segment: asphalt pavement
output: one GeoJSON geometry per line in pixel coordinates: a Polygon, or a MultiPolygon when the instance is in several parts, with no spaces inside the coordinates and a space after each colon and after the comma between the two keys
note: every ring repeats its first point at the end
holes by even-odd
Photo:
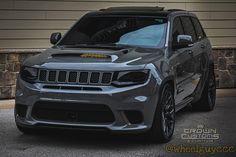
{"type": "Polygon", "coordinates": [[[150,142],[143,139],[141,135],[137,134],[133,135],[120,135],[101,132],[88,132],[66,131],[52,130],[34,135],[25,135],[18,131],[15,125],[12,106],[13,100],[10,102],[6,100],[0,102],[0,157],[58,157],[63,156],[67,157],[86,156],[102,156],[109,157],[150,156],[163,157],[182,156],[220,156],[227,157],[229,156],[236,157],[236,103],[235,90],[218,90],[218,98],[217,98],[215,110],[211,112],[204,112],[194,111],[189,107],[177,113],[175,131],[172,139],[169,143],[163,144],[150,142]]]}

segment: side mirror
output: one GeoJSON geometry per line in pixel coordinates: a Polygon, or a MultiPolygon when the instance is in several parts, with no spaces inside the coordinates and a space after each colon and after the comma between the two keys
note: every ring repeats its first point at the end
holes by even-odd
{"type": "Polygon", "coordinates": [[[55,32],[57,33],[52,33],[50,39],[50,43],[54,45],[60,40],[62,36],[60,32],[55,32]]]}
{"type": "Polygon", "coordinates": [[[193,46],[193,44],[192,37],[188,35],[178,35],[177,38],[177,43],[172,45],[174,49],[186,48],[189,47],[193,46]]]}

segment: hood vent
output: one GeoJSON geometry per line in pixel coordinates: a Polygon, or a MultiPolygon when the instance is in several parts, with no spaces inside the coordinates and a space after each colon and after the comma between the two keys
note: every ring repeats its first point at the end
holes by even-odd
{"type": "Polygon", "coordinates": [[[55,54],[50,55],[53,57],[80,57],[81,53],[57,53],[55,54]]]}
{"type": "Polygon", "coordinates": [[[112,58],[108,55],[106,55],[98,53],[55,53],[57,54],[52,54],[52,57],[74,57],[89,58],[100,58],[105,59],[110,58],[108,59],[112,58]]]}

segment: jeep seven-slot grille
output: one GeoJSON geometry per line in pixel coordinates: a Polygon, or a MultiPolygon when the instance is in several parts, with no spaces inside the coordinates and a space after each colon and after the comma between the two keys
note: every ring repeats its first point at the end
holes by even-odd
{"type": "Polygon", "coordinates": [[[111,83],[113,74],[112,72],[95,72],[77,71],[58,70],[46,70],[42,69],[40,70],[39,71],[39,75],[38,79],[40,82],[51,83],[62,83],[71,84],[75,83],[84,84],[101,84],[108,85],[111,83]]]}

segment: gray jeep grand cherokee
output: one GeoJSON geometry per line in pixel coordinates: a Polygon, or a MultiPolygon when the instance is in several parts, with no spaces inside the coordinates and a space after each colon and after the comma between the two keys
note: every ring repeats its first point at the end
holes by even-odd
{"type": "Polygon", "coordinates": [[[213,110],[216,96],[213,57],[210,43],[199,21],[195,15],[187,11],[174,9],[168,10],[158,7],[114,7],[89,13],[84,16],[62,37],[60,33],[53,33],[50,40],[54,46],[39,54],[28,59],[23,63],[17,83],[15,114],[16,123],[19,130],[25,133],[32,133],[35,129],[45,127],[55,127],[100,130],[109,130],[113,132],[145,132],[151,139],[166,142],[170,140],[174,132],[175,118],[175,113],[190,103],[194,108],[209,111],[213,110]]]}

